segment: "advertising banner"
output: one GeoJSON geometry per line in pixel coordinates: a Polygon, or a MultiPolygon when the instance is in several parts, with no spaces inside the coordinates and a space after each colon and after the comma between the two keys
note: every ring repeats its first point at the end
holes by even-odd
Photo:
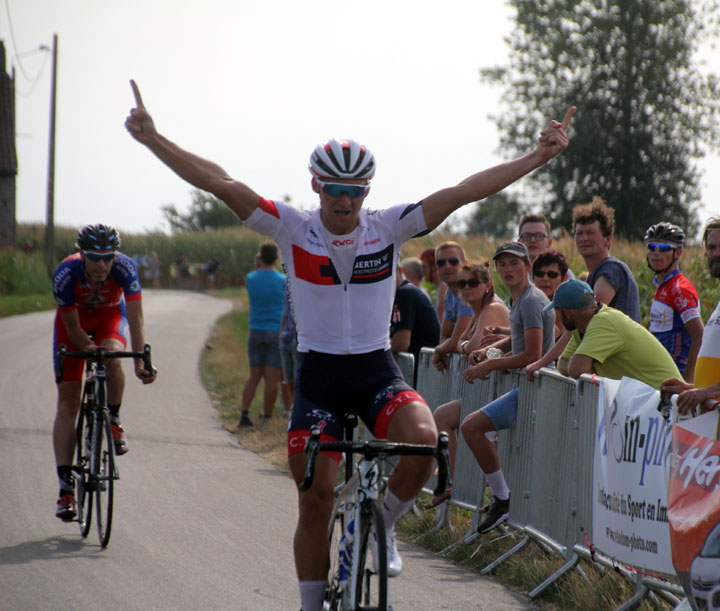
{"type": "Polygon", "coordinates": [[[649,570],[672,574],[673,569],[668,521],[667,488],[672,427],[658,411],[660,392],[645,384],[629,377],[619,381],[602,379],[599,397],[593,477],[595,496],[593,506],[593,544],[604,554],[619,561],[649,570]]]}
{"type": "Polygon", "coordinates": [[[673,426],[668,497],[668,510],[673,564],[682,585],[696,609],[720,610],[720,444],[717,440],[718,413],[714,411],[673,426]]]}

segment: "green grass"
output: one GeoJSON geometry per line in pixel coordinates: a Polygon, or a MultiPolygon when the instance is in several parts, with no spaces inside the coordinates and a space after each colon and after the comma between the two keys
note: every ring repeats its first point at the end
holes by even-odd
{"type": "Polygon", "coordinates": [[[19,295],[10,295],[0,296],[0,317],[4,317],[28,313],[31,312],[55,309],[56,304],[51,294],[47,293],[39,293],[41,294],[19,295]]]}

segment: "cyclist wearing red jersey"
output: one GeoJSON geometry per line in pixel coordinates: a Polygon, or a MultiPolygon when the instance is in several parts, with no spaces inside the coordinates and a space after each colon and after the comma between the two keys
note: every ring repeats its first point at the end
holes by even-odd
{"type": "MultiPolygon", "coordinates": [[[[125,350],[128,327],[133,351],[142,352],[145,342],[140,285],[136,265],[129,257],[117,251],[120,245],[120,236],[113,227],[98,224],[84,226],[78,233],[76,247],[80,251],[65,258],[57,267],[52,280],[54,297],[58,305],[54,328],[53,355],[64,344],[69,351],[91,351],[101,348],[111,351],[125,350]]],[[[76,516],[72,463],[75,445],[75,426],[80,405],[84,360],[68,357],[63,368],[63,378],[57,383],[58,393],[57,411],[53,431],[53,443],[60,489],[55,516],[69,522],[76,516]]],[[[108,380],[108,400],[116,455],[123,455],[128,449],[119,417],[125,378],[119,360],[114,359],[107,362],[108,380]]],[[[156,371],[146,372],[142,359],[135,359],[135,374],[144,384],[154,382],[156,371]]],[[[54,372],[58,374],[57,361],[54,372]]]]}
{"type": "MultiPolygon", "coordinates": [[[[131,81],[136,103],[125,123],[131,135],[186,181],[224,201],[249,227],[276,240],[288,280],[298,336],[298,365],[295,396],[288,435],[289,466],[297,484],[303,480],[305,462],[304,447],[311,425],[321,425],[324,438],[340,436],[342,411],[356,410],[376,436],[392,441],[436,445],[437,432],[431,412],[426,403],[403,380],[390,352],[389,323],[395,290],[395,275],[401,245],[408,239],[431,231],[460,206],[482,199],[502,189],[561,153],[569,144],[565,132],[575,109],[568,110],[562,123],[554,121],[541,133],[538,146],[526,156],[474,175],[415,204],[405,204],[375,211],[362,208],[376,168],[373,154],[354,140],[332,140],[315,148],[310,159],[311,187],[320,199],[320,207],[312,212],[302,212],[280,202],[263,199],[245,184],[230,177],[220,166],[186,151],[158,133],[143,103],[136,85],[131,81]]],[[[309,490],[299,493],[299,516],[294,541],[295,560],[303,611],[318,611],[322,606],[328,569],[327,527],[332,507],[337,460],[323,454],[317,459],[315,480],[309,490]]],[[[393,525],[425,484],[432,469],[432,458],[402,456],[390,477],[382,509],[388,535],[388,574],[399,574],[402,562],[395,546],[393,525]]]]}
{"type": "Polygon", "coordinates": [[[679,271],[678,264],[683,251],[684,232],[677,226],[664,221],[651,226],[647,229],[644,239],[647,249],[647,264],[657,277],[652,281],[657,288],[650,311],[649,330],[669,352],[686,382],[692,382],[698,355],[701,346],[704,327],[701,318],[697,291],[690,281],[679,271]]]}

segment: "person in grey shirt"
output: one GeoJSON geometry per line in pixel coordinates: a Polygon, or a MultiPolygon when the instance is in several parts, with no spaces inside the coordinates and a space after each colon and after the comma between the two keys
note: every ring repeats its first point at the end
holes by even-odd
{"type": "MultiPolygon", "coordinates": [[[[530,262],[527,248],[520,242],[505,242],[497,248],[494,258],[499,276],[510,292],[510,355],[484,360],[466,369],[463,376],[469,383],[478,378],[487,378],[491,371],[523,368],[538,359],[554,345],[555,314],[544,310],[549,301],[546,295],[529,281],[530,262]]],[[[504,478],[496,448],[491,439],[497,431],[514,427],[517,418],[518,400],[518,390],[515,385],[512,390],[465,418],[460,427],[464,438],[479,464],[491,489],[492,498],[490,507],[483,522],[478,527],[478,532],[485,533],[506,520],[509,513],[510,490],[504,478]]],[[[476,361],[478,353],[471,353],[471,362],[476,361]]]]}

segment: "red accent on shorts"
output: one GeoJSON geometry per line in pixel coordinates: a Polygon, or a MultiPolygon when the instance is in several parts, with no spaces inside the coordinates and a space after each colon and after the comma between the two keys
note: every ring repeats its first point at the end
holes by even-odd
{"type": "MultiPolygon", "coordinates": [[[[304,452],[310,434],[310,430],[296,430],[288,432],[288,457],[302,452],[304,452]]],[[[340,452],[321,452],[322,454],[327,455],[338,463],[340,462],[340,452]]],[[[338,439],[332,436],[322,433],[321,432],[320,441],[338,441],[338,439]]]]}
{"type": "Polygon", "coordinates": [[[328,256],[318,255],[313,254],[296,245],[292,245],[292,252],[295,274],[297,278],[311,283],[317,285],[332,285],[337,283],[332,272],[332,267],[328,256]]]}
{"type": "Polygon", "coordinates": [[[388,402],[378,415],[374,427],[374,436],[379,439],[386,439],[389,426],[393,416],[399,408],[408,403],[416,401],[426,405],[426,402],[420,394],[413,390],[407,390],[396,395],[391,399],[388,402]]]}
{"type": "Polygon", "coordinates": [[[275,205],[273,201],[269,200],[259,197],[259,207],[265,212],[279,219],[279,214],[275,205]]]}

